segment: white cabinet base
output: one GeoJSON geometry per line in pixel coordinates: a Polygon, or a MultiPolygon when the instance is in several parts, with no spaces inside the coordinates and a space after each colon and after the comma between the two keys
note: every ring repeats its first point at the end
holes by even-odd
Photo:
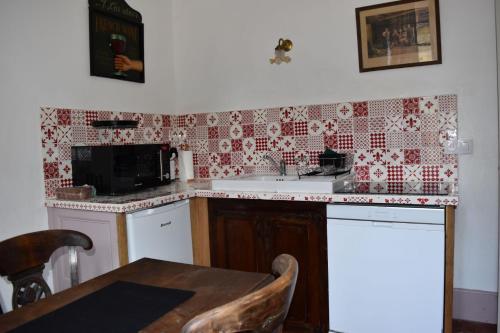
{"type": "MultiPolygon", "coordinates": [[[[50,229],[69,229],[82,232],[89,236],[93,242],[93,248],[89,252],[78,248],[78,253],[80,282],[83,282],[110,271],[119,267],[120,263],[119,256],[117,222],[117,214],[113,213],[93,212],[89,211],[53,208],[48,208],[48,217],[50,229]]],[[[62,248],[55,252],[51,259],[53,267],[54,285],[54,292],[58,292],[70,287],[69,261],[67,253],[67,249],[62,248]]]]}

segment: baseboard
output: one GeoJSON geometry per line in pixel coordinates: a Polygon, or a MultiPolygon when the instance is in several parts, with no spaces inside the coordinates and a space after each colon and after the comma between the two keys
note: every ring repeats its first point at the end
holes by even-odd
{"type": "Polygon", "coordinates": [[[497,333],[497,325],[495,324],[479,323],[467,321],[459,320],[453,320],[453,333],[497,333]]]}
{"type": "Polygon", "coordinates": [[[462,320],[482,323],[497,324],[498,312],[497,313],[498,303],[498,294],[494,292],[481,291],[464,289],[454,289],[453,310],[453,318],[462,320]]]}

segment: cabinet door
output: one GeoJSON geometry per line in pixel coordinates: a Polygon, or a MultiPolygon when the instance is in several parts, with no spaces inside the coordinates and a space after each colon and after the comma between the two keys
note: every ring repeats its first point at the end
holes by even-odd
{"type": "MultiPolygon", "coordinates": [[[[83,282],[110,271],[119,267],[119,260],[117,234],[116,214],[54,208],[48,208],[49,226],[52,229],[68,229],[82,232],[89,236],[93,242],[93,247],[89,252],[78,248],[78,263],[80,282],[83,282]]],[[[52,258],[54,281],[54,291],[57,292],[69,288],[70,284],[69,261],[66,248],[62,248],[55,252],[52,258]]]]}
{"type": "Polygon", "coordinates": [[[299,272],[294,295],[285,326],[285,332],[326,332],[328,320],[328,303],[326,241],[326,205],[319,203],[291,202],[247,200],[209,199],[211,259],[213,266],[218,267],[270,273],[273,259],[281,253],[288,253],[295,257],[299,264],[299,272]]]}
{"type": "Polygon", "coordinates": [[[258,227],[255,213],[243,210],[238,206],[231,206],[227,207],[218,205],[209,204],[210,224],[211,262],[213,267],[218,267],[246,271],[257,272],[262,271],[261,260],[258,249],[260,245],[261,231],[258,227]]]}
{"type": "Polygon", "coordinates": [[[299,266],[299,272],[293,299],[289,311],[285,327],[291,331],[310,332],[317,332],[326,322],[322,320],[327,313],[321,313],[328,309],[327,302],[328,298],[327,279],[326,244],[326,220],[321,218],[322,214],[313,209],[309,210],[305,207],[300,211],[285,211],[278,214],[268,213],[266,221],[270,230],[265,251],[268,253],[268,261],[282,253],[288,253],[297,259],[299,266]]]}

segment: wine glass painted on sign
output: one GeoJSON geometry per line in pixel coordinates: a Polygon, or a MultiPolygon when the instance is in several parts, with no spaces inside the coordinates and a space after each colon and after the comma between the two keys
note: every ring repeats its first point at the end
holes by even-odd
{"type": "MultiPolygon", "coordinates": [[[[117,55],[121,55],[124,54],[126,47],[126,38],[124,35],[118,34],[111,34],[110,37],[110,43],[109,45],[113,52],[115,58],[117,55]]],[[[114,72],[113,71],[113,75],[125,77],[127,76],[127,74],[119,70],[114,72]]]]}

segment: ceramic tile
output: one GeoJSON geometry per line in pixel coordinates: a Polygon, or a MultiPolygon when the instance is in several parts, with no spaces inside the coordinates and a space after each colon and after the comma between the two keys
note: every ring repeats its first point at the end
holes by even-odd
{"type": "Polygon", "coordinates": [[[243,146],[242,139],[232,139],[231,142],[231,150],[234,152],[241,151],[243,150],[243,146]]]}
{"type": "Polygon", "coordinates": [[[375,148],[377,149],[371,149],[370,148],[369,153],[371,156],[371,161],[370,165],[375,165],[373,166],[380,165],[384,165],[388,164],[388,159],[386,155],[387,154],[387,150],[379,148],[375,148]]]}
{"type": "Polygon", "coordinates": [[[207,114],[207,122],[208,126],[212,127],[214,126],[218,126],[219,124],[219,117],[217,113],[211,113],[207,114]]]}
{"type": "Polygon", "coordinates": [[[349,119],[353,117],[353,105],[350,103],[339,103],[338,105],[337,103],[336,109],[335,109],[337,117],[340,119],[345,120],[349,119]]]}
{"type": "Polygon", "coordinates": [[[277,122],[281,121],[280,120],[280,109],[278,108],[273,108],[271,109],[267,109],[266,112],[266,123],[277,122]]]}
{"type": "Polygon", "coordinates": [[[298,156],[307,156],[308,161],[313,167],[319,163],[318,156],[326,147],[341,152],[353,153],[357,179],[372,180],[384,179],[393,182],[401,180],[416,179],[427,182],[437,179],[457,179],[458,168],[456,155],[443,155],[442,143],[448,129],[457,129],[457,99],[455,95],[445,95],[389,99],[373,101],[360,101],[303,106],[286,106],[264,109],[177,115],[166,115],[142,113],[130,113],[94,110],[78,110],[59,108],[41,108],[40,125],[44,165],[44,176],[50,188],[45,191],[52,194],[56,186],[70,186],[71,182],[68,171],[72,145],[138,144],[168,142],[173,135],[179,135],[191,146],[196,155],[195,164],[196,176],[202,178],[217,178],[235,175],[270,172],[269,166],[263,158],[265,154],[284,159],[292,168],[298,156]],[[90,127],[93,121],[109,119],[136,120],[140,123],[137,129],[115,131],[90,127]]]}
{"type": "Polygon", "coordinates": [[[294,136],[294,122],[292,121],[289,122],[281,123],[281,135],[286,136],[294,136]]]}
{"type": "Polygon", "coordinates": [[[376,101],[369,101],[368,104],[368,113],[369,117],[373,118],[380,117],[384,117],[386,108],[385,101],[383,100],[378,100],[376,101]]]}
{"type": "Polygon", "coordinates": [[[436,95],[431,97],[421,97],[419,100],[419,108],[421,111],[423,115],[431,115],[435,114],[439,112],[439,99],[436,95]]]}
{"type": "Polygon", "coordinates": [[[355,133],[353,136],[353,149],[369,149],[370,147],[370,135],[367,133],[355,133]]]}
{"type": "MultiPolygon", "coordinates": [[[[246,138],[244,139],[243,139],[241,143],[242,149],[238,149],[241,150],[242,150],[248,153],[251,152],[258,150],[258,148],[263,148],[257,146],[257,140],[262,140],[262,139],[246,138]]],[[[264,143],[265,142],[259,141],[259,144],[263,145],[264,143]]],[[[267,144],[267,140],[266,138],[266,142],[267,144]]],[[[259,149],[262,150],[264,149],[259,149]]]]}
{"type": "Polygon", "coordinates": [[[244,152],[240,151],[236,151],[238,152],[232,152],[231,154],[231,158],[232,164],[236,166],[240,166],[244,164],[244,152]]]}
{"type": "Polygon", "coordinates": [[[353,132],[357,135],[363,133],[368,133],[369,129],[369,125],[368,118],[366,117],[360,117],[358,118],[354,118],[353,123],[353,132]]]}
{"type": "Polygon", "coordinates": [[[48,163],[57,162],[59,158],[59,150],[58,145],[54,143],[49,141],[49,142],[42,144],[42,153],[43,161],[44,163],[48,163]]]}
{"type": "Polygon", "coordinates": [[[190,114],[186,116],[186,126],[192,128],[196,126],[197,124],[197,119],[196,115],[192,114],[190,114]]]}
{"type": "Polygon", "coordinates": [[[308,121],[309,118],[308,113],[309,115],[309,110],[308,106],[298,106],[296,107],[295,108],[294,120],[295,122],[300,121],[308,121]]]}
{"type": "Polygon", "coordinates": [[[284,123],[289,122],[293,122],[295,119],[295,115],[296,111],[294,107],[282,107],[284,108],[280,108],[280,112],[279,117],[280,122],[284,123]]]}
{"type": "Polygon", "coordinates": [[[328,149],[334,150],[338,149],[338,136],[335,134],[331,135],[325,135],[323,136],[325,149],[326,148],[330,148],[328,149]]]}
{"type": "Polygon", "coordinates": [[[243,134],[243,138],[253,138],[255,135],[254,128],[254,124],[244,124],[243,126],[242,124],[243,134]]]}
{"type": "Polygon", "coordinates": [[[368,102],[364,101],[366,102],[363,102],[353,103],[353,116],[356,117],[368,117],[368,102]]]}
{"type": "Polygon", "coordinates": [[[240,135],[238,134],[240,130],[237,127],[235,133],[236,134],[231,133],[231,127],[227,126],[219,126],[219,139],[230,138],[228,139],[233,138],[233,135],[240,135]]]}
{"type": "MultiPolygon", "coordinates": [[[[315,106],[310,106],[308,107],[307,118],[309,120],[320,120],[322,115],[322,106],[318,105],[313,105],[315,106]]],[[[329,117],[323,117],[326,119],[329,117]]]]}
{"type": "Polygon", "coordinates": [[[57,109],[57,125],[60,126],[71,126],[71,110],[69,109],[57,109]]]}
{"type": "Polygon", "coordinates": [[[257,124],[267,124],[267,110],[263,109],[257,109],[259,110],[255,110],[253,115],[254,123],[257,124]]]}
{"type": "Polygon", "coordinates": [[[336,119],[338,118],[336,110],[336,104],[326,104],[321,106],[321,117],[317,119],[314,119],[317,117],[311,117],[311,115],[309,115],[309,120],[331,119],[336,119]]]}

